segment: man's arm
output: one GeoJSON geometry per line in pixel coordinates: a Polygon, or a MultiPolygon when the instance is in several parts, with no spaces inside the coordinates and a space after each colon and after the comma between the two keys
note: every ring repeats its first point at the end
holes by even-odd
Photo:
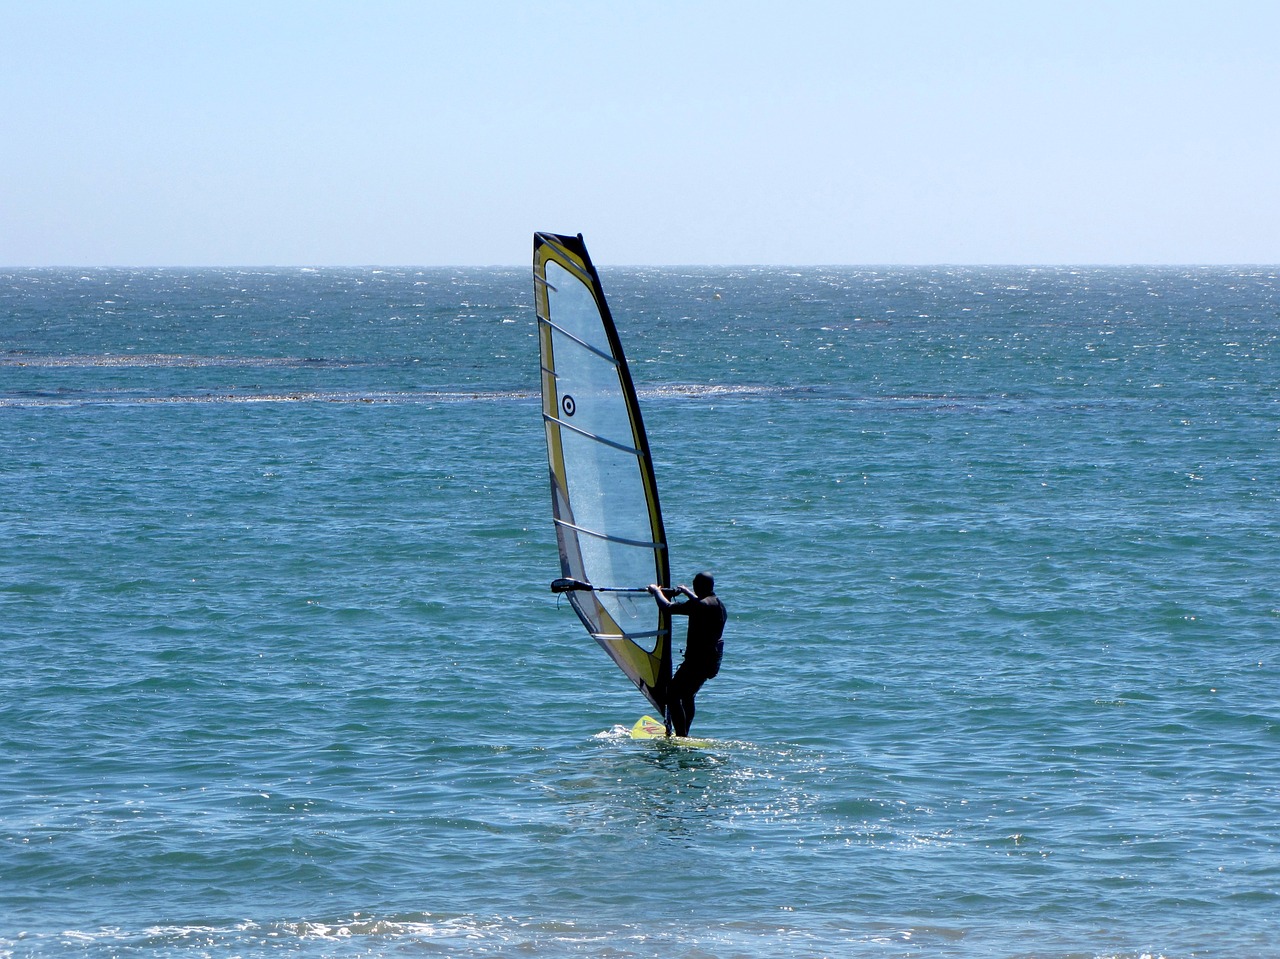
{"type": "Polygon", "coordinates": [[[696,599],[696,595],[686,584],[673,588],[664,588],[652,583],[648,588],[660,608],[668,610],[676,609],[677,604],[671,602],[670,597],[682,594],[690,599],[696,599]]]}

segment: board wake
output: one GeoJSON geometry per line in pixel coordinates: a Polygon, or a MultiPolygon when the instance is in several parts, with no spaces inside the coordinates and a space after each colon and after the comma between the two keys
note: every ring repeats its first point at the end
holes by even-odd
{"type": "Polygon", "coordinates": [[[631,738],[635,740],[660,740],[675,745],[690,747],[707,747],[713,744],[712,740],[687,737],[668,736],[665,724],[649,715],[645,715],[633,725],[630,731],[631,738]]]}

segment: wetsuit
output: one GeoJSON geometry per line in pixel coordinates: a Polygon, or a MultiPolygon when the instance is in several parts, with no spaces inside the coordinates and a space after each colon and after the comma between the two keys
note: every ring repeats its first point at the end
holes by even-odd
{"type": "Polygon", "coordinates": [[[668,705],[669,715],[673,733],[678,736],[687,736],[695,713],[694,697],[703,684],[718,673],[723,652],[723,632],[727,617],[727,610],[716,595],[712,594],[669,606],[670,614],[687,616],[689,621],[684,659],[669,685],[668,705]]]}

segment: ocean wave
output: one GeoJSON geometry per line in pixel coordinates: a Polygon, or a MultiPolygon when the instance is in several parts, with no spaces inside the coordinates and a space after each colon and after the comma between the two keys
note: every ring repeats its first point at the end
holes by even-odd
{"type": "Polygon", "coordinates": [[[810,387],[785,385],[735,384],[705,384],[684,383],[661,385],[637,389],[637,393],[640,398],[692,398],[705,399],[750,397],[783,397],[811,393],[815,390],[810,387]]]}
{"type": "MultiPolygon", "coordinates": [[[[730,954],[772,959],[802,954],[825,955],[838,954],[857,943],[873,948],[950,949],[976,930],[952,926],[871,921],[803,925],[783,919],[678,921],[660,918],[641,922],[420,913],[379,917],[357,912],[346,918],[265,922],[241,921],[213,924],[173,924],[131,930],[115,926],[48,934],[21,933],[15,940],[0,939],[0,955],[59,953],[70,950],[93,956],[231,953],[244,956],[297,955],[319,959],[336,956],[400,953],[459,957],[607,955],[622,959],[676,955],[730,954]]],[[[1158,959],[1148,952],[1133,959],[1158,959]]],[[[1053,955],[1076,954],[1055,949],[1053,955]]]]}
{"type": "Polygon", "coordinates": [[[140,393],[136,391],[70,391],[66,392],[18,391],[0,395],[0,408],[74,407],[104,405],[142,406],[196,404],[231,404],[235,405],[313,403],[418,405],[442,403],[510,401],[531,399],[536,395],[530,391],[513,390],[472,391],[468,390],[408,391],[285,390],[258,392],[215,392],[199,394],[178,394],[140,393]]]}
{"type": "MultiPolygon", "coordinates": [[[[333,403],[422,404],[452,402],[475,402],[537,399],[539,393],[526,389],[345,390],[313,389],[222,390],[203,393],[173,393],[126,387],[114,390],[12,390],[0,393],[0,407],[69,407],[91,405],[234,404],[276,403],[333,403]]],[[[645,399],[734,399],[799,397],[819,392],[814,387],[694,384],[670,384],[639,390],[638,395],[645,399]]],[[[189,358],[174,357],[171,366],[218,366],[217,362],[186,362],[189,358]]],[[[281,361],[274,364],[281,367],[316,364],[327,361],[281,361]]],[[[85,364],[51,362],[45,366],[72,366],[85,364]]],[[[237,366],[237,362],[230,360],[222,365],[237,366]]],[[[112,365],[105,362],[93,365],[112,365]]]]}
{"type": "Polygon", "coordinates": [[[111,353],[58,355],[18,351],[10,351],[0,355],[0,367],[67,368],[269,368],[335,368],[339,369],[369,365],[374,361],[337,358],[204,355],[157,353],[135,354],[115,354],[111,353]]]}

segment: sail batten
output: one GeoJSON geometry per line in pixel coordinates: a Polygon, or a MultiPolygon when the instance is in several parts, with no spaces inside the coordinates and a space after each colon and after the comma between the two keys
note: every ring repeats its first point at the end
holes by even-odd
{"type": "MultiPolygon", "coordinates": [[[[553,520],[557,527],[572,530],[573,532],[587,535],[622,545],[632,546],[655,550],[665,550],[666,546],[664,543],[648,542],[623,538],[600,531],[591,529],[559,519],[553,520]]],[[[643,593],[644,589],[638,589],[643,593]]]]}
{"type": "Polygon", "coordinates": [[[561,428],[570,430],[583,437],[606,445],[623,452],[642,457],[642,451],[636,448],[587,431],[558,417],[544,414],[544,419],[555,424],[561,428]]]}
{"type": "MultiPolygon", "coordinates": [[[[647,638],[654,639],[668,634],[657,631],[647,633],[629,633],[627,638],[634,639],[647,638]]],[[[592,638],[599,640],[617,640],[624,637],[619,634],[611,634],[591,633],[592,638]]]]}
{"type": "Polygon", "coordinates": [[[553,514],[563,578],[552,584],[553,591],[564,592],[589,634],[655,706],[664,712],[671,671],[670,615],[646,595],[647,583],[670,586],[669,561],[651,454],[629,368],[597,274],[581,238],[537,232],[534,237],[533,273],[541,369],[542,396],[553,514]]]}
{"type": "MultiPolygon", "coordinates": [[[[539,318],[541,324],[548,326],[587,349],[592,351],[605,360],[616,365],[617,361],[609,352],[598,348],[576,336],[571,332],[543,318],[539,318]]],[[[548,289],[553,293],[560,292],[548,284],[548,289]]]]}

